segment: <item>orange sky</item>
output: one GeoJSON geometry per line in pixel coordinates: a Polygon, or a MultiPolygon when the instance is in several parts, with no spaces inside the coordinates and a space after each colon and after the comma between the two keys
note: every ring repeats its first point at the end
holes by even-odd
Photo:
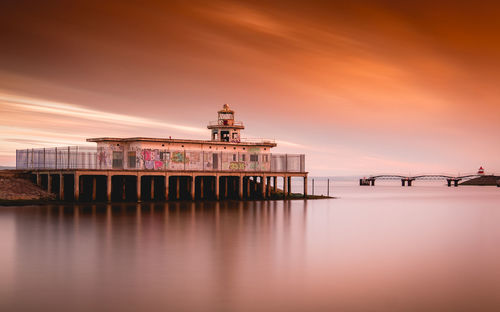
{"type": "Polygon", "coordinates": [[[276,138],[280,143],[275,152],[307,153],[307,170],[316,175],[369,174],[379,172],[420,173],[440,172],[444,173],[473,172],[482,164],[489,172],[500,172],[500,146],[498,142],[500,111],[499,91],[500,79],[500,6],[493,2],[419,1],[208,1],[105,1],[29,1],[2,1],[0,8],[0,165],[14,165],[15,149],[83,143],[86,137],[109,136],[138,136],[190,138],[208,138],[207,122],[216,118],[216,110],[228,102],[246,126],[246,137],[276,138]]]}

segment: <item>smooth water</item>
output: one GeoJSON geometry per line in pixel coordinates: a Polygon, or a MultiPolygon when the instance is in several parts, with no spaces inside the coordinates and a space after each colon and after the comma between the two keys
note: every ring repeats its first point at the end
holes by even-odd
{"type": "Polygon", "coordinates": [[[449,188],[438,185],[364,187],[332,184],[331,193],[339,199],[316,200],[237,202],[179,202],[166,204],[58,205],[14,207],[0,207],[0,311],[477,311],[500,311],[500,187],[467,187],[449,188]]]}

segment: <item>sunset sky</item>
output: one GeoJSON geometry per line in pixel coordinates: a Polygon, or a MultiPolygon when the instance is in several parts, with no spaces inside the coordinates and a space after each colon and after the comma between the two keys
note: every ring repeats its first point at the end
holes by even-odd
{"type": "Polygon", "coordinates": [[[368,175],[374,173],[469,173],[483,165],[488,173],[500,173],[500,6],[493,1],[188,1],[39,1],[5,0],[0,2],[0,165],[15,165],[15,149],[85,144],[85,138],[104,136],[136,136],[208,139],[207,122],[216,119],[216,112],[226,102],[236,111],[236,119],[245,122],[244,137],[277,139],[276,153],[306,153],[306,170],[313,175],[368,175]]]}

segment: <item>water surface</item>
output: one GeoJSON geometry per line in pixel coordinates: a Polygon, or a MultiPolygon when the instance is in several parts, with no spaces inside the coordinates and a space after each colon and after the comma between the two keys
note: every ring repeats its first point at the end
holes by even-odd
{"type": "Polygon", "coordinates": [[[338,199],[316,200],[237,202],[191,202],[97,205],[57,205],[14,207],[0,207],[0,311],[321,311],[499,311],[500,304],[500,187],[467,187],[449,188],[437,185],[359,187],[348,185],[332,185],[332,192],[338,199]]]}

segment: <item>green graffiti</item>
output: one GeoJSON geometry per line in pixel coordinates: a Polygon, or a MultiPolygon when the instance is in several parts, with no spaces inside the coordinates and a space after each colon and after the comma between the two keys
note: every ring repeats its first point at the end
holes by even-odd
{"type": "Polygon", "coordinates": [[[184,153],[182,152],[173,152],[171,157],[171,161],[174,163],[183,163],[185,158],[184,157],[184,153]]]}
{"type": "Polygon", "coordinates": [[[244,170],[245,168],[245,163],[243,162],[230,162],[229,166],[229,170],[244,170]]]}

